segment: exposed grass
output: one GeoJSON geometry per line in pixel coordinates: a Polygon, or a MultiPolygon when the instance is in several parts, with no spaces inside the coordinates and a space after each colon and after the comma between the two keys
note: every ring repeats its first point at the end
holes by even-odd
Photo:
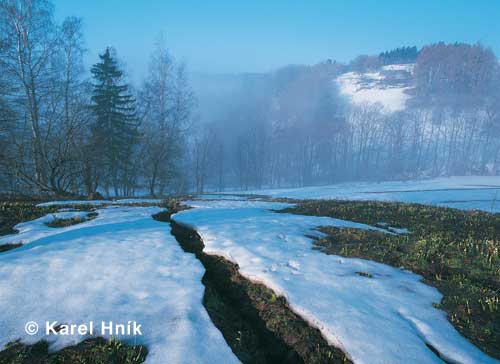
{"type": "Polygon", "coordinates": [[[9,234],[13,234],[17,232],[14,228],[15,225],[19,223],[32,220],[57,211],[57,207],[38,207],[30,202],[2,202],[0,205],[0,236],[9,234]]]}
{"type": "MultiPolygon", "coordinates": [[[[186,199],[182,198],[170,198],[172,199],[163,200],[161,206],[166,208],[169,211],[165,212],[167,217],[168,216],[166,221],[170,221],[170,215],[184,210],[190,209],[190,207],[181,203],[186,199]]],[[[163,222],[164,220],[159,219],[163,222]]]]}
{"type": "Polygon", "coordinates": [[[322,216],[327,216],[374,225],[383,222],[391,226],[408,228],[411,233],[396,235],[383,235],[379,232],[327,227],[319,228],[329,236],[315,242],[317,248],[328,254],[336,254],[351,257],[358,257],[381,262],[397,267],[403,267],[423,276],[425,282],[436,287],[445,296],[438,307],[446,311],[450,320],[457,329],[479,347],[492,356],[500,358],[500,258],[499,254],[500,224],[500,214],[492,214],[476,211],[466,211],[412,204],[353,201],[303,201],[295,207],[281,211],[299,214],[322,216]]]}
{"type": "Polygon", "coordinates": [[[55,228],[65,227],[82,223],[88,221],[92,220],[98,216],[98,213],[94,212],[90,212],[85,216],[80,216],[69,218],[55,218],[46,224],[47,226],[55,228]]]}
{"type": "Polygon", "coordinates": [[[359,271],[355,273],[363,277],[368,278],[373,278],[373,275],[371,274],[366,272],[362,272],[359,271]]]}
{"type": "MultiPolygon", "coordinates": [[[[89,211],[87,218],[55,219],[46,225],[53,227],[64,227],[80,223],[96,217],[97,216],[93,211],[98,208],[104,208],[111,205],[109,204],[96,205],[90,204],[74,204],[55,206],[35,206],[40,201],[6,201],[0,202],[0,236],[4,235],[18,233],[14,228],[16,224],[36,219],[49,214],[54,213],[63,208],[85,211],[89,211]]],[[[119,206],[128,206],[132,207],[147,206],[154,206],[161,205],[157,203],[131,202],[126,204],[122,204],[119,206]]],[[[20,244],[10,244],[0,246],[0,253],[20,246],[20,244]]],[[[179,203],[179,200],[173,200],[169,203],[179,203]]],[[[165,202],[160,203],[164,204],[165,202]]]]}
{"type": "MultiPolygon", "coordinates": [[[[36,202],[18,201],[14,202],[8,201],[10,202],[0,202],[0,236],[10,234],[14,234],[18,232],[14,227],[16,225],[20,223],[33,220],[39,218],[48,214],[58,212],[56,211],[62,207],[58,206],[36,206],[36,202]]],[[[22,244],[10,244],[0,245],[0,253],[20,247],[22,244]]],[[[67,226],[82,221],[63,221],[68,219],[55,219],[58,220],[64,220],[62,221],[54,221],[54,227],[61,226],[67,226]]],[[[71,208],[81,210],[89,211],[95,207],[88,205],[75,205],[73,206],[63,206],[66,208],[71,208]]]]}
{"type": "Polygon", "coordinates": [[[4,244],[0,245],[0,253],[5,252],[10,250],[15,249],[22,246],[24,244],[20,243],[16,243],[12,244],[4,244]]]}
{"type": "Polygon", "coordinates": [[[8,344],[4,350],[0,352],[0,364],[140,364],[144,362],[148,352],[145,346],[130,345],[113,339],[107,340],[100,338],[92,338],[84,341],[74,346],[68,347],[57,352],[51,353],[48,352],[48,344],[44,341],[40,341],[32,345],[27,345],[23,344],[18,341],[8,344]]]}
{"type": "MultiPolygon", "coordinates": [[[[37,207],[31,202],[0,202],[0,236],[5,235],[18,233],[14,228],[14,226],[19,223],[32,220],[43,216],[49,213],[55,212],[58,208],[54,207],[37,207]]],[[[22,246],[21,242],[13,244],[6,244],[0,245],[0,253],[8,251],[22,246]]]]}

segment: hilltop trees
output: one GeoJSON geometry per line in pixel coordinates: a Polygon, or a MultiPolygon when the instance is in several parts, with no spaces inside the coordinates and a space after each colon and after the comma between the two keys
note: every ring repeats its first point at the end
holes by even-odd
{"type": "Polygon", "coordinates": [[[479,44],[473,45],[460,43],[452,44],[437,43],[423,48],[420,53],[415,68],[416,91],[421,101],[427,104],[440,105],[452,107],[471,107],[479,105],[487,100],[493,89],[495,81],[495,75],[498,70],[498,62],[492,51],[479,44]]]}
{"type": "Polygon", "coordinates": [[[412,47],[408,46],[406,47],[402,47],[380,53],[379,58],[383,65],[398,64],[402,64],[415,63],[419,54],[419,52],[416,46],[412,47]]]}
{"type": "Polygon", "coordinates": [[[499,67],[497,59],[491,50],[479,44],[473,45],[460,43],[450,44],[438,43],[422,48],[415,67],[415,96],[412,101],[413,108],[425,111],[430,121],[428,128],[431,137],[429,141],[433,151],[432,174],[440,174],[486,173],[487,169],[497,170],[498,159],[498,138],[493,131],[496,118],[498,84],[499,67]]]}

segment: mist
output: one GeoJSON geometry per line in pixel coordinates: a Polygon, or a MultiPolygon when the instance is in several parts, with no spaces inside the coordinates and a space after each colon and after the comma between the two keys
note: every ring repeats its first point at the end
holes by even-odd
{"type": "MultiPolygon", "coordinates": [[[[354,181],[405,180],[457,175],[497,175],[499,159],[499,70],[497,58],[489,48],[479,45],[438,43],[422,47],[404,47],[371,56],[360,56],[345,64],[329,60],[310,66],[287,66],[266,74],[250,74],[213,79],[214,84],[227,86],[227,92],[221,94],[200,91],[200,111],[203,122],[198,129],[195,150],[197,191],[230,189],[258,189],[264,187],[293,187],[354,181]],[[400,93],[396,110],[391,109],[395,91],[400,93]],[[364,91],[369,96],[361,102],[352,101],[364,91]],[[356,84],[341,84],[356,79],[356,84]]],[[[202,90],[206,82],[201,82],[198,87],[202,90]]]]}
{"type": "Polygon", "coordinates": [[[480,43],[438,41],[419,45],[407,44],[370,53],[363,50],[346,62],[333,50],[323,53],[331,55],[308,63],[295,63],[292,55],[255,54],[269,69],[231,72],[245,64],[225,53],[209,53],[237,66],[217,74],[208,63],[204,72],[176,51],[175,42],[161,31],[145,41],[152,49],[141,57],[146,65],[144,72],[128,71],[129,60],[133,65],[137,56],[130,57],[130,49],[113,45],[88,49],[86,19],[72,16],[61,19],[53,3],[42,0],[2,4],[0,22],[2,32],[0,69],[1,155],[0,190],[5,193],[103,196],[166,195],[218,191],[325,185],[345,182],[403,180],[459,175],[498,175],[500,159],[499,63],[493,49],[480,43]],[[16,39],[23,39],[25,48],[17,47],[16,39]],[[89,54],[99,55],[89,66],[89,54]]]}

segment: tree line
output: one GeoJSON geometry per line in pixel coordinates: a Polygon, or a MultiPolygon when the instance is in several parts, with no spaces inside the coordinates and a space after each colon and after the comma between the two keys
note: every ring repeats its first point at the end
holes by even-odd
{"type": "Polygon", "coordinates": [[[408,46],[404,47],[400,47],[389,51],[385,51],[381,53],[378,57],[383,65],[398,64],[404,64],[415,63],[417,59],[419,54],[419,49],[415,46],[408,46]]]}

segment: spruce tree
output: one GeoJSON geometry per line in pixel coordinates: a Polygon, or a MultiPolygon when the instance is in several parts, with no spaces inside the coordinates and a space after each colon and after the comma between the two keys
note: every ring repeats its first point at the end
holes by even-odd
{"type": "Polygon", "coordinates": [[[91,99],[95,118],[95,122],[92,129],[92,133],[95,151],[102,162],[103,176],[107,185],[112,185],[116,195],[120,194],[120,189],[125,195],[130,185],[128,178],[134,146],[138,141],[138,121],[135,109],[135,98],[130,94],[128,85],[123,82],[123,73],[119,68],[116,61],[111,54],[108,47],[103,55],[99,55],[101,61],[91,67],[91,72],[95,82],[91,99]]]}

